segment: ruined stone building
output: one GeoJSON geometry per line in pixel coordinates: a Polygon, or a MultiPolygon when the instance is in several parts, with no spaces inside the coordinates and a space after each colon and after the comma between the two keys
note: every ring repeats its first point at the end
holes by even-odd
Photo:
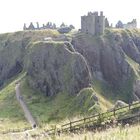
{"type": "Polygon", "coordinates": [[[116,25],[116,28],[123,28],[123,24],[122,21],[119,20],[116,25]]]}
{"type": "Polygon", "coordinates": [[[89,34],[96,35],[100,35],[104,33],[105,25],[105,15],[104,17],[103,12],[100,12],[100,15],[98,15],[98,12],[89,12],[88,15],[84,16],[81,16],[81,32],[83,32],[89,34]]]}
{"type": "Polygon", "coordinates": [[[124,24],[120,21],[118,21],[117,25],[116,23],[116,28],[121,28],[128,29],[132,29],[137,28],[137,23],[136,19],[131,20],[133,21],[126,23],[128,24],[124,24]]]}
{"type": "Polygon", "coordinates": [[[109,22],[107,18],[105,18],[105,28],[109,28],[110,27],[109,22]]]}
{"type": "Polygon", "coordinates": [[[61,33],[67,33],[73,29],[75,29],[75,28],[72,24],[68,26],[63,23],[59,26],[61,27],[57,27],[55,23],[49,22],[46,24],[44,24],[41,26],[40,27],[38,22],[36,22],[36,26],[33,26],[35,25],[31,22],[29,26],[27,28],[27,26],[24,22],[23,30],[40,30],[49,29],[53,29],[57,30],[61,33]]]}
{"type": "Polygon", "coordinates": [[[132,29],[137,28],[137,23],[136,19],[134,19],[130,22],[128,22],[128,23],[123,25],[123,28],[126,29],[132,29]]]}
{"type": "Polygon", "coordinates": [[[49,22],[45,25],[44,23],[42,27],[40,27],[38,22],[36,22],[36,27],[34,26],[32,22],[31,22],[28,28],[24,22],[24,25],[23,30],[36,30],[49,29],[56,29],[56,24],[51,22],[49,22]]]}

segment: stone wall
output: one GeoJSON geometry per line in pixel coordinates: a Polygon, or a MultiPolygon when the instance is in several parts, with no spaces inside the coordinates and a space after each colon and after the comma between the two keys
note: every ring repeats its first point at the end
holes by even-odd
{"type": "Polygon", "coordinates": [[[94,13],[89,12],[87,16],[82,16],[81,19],[81,31],[85,33],[95,35],[99,35],[104,33],[105,25],[105,16],[104,18],[103,13],[102,11],[98,17],[98,12],[94,12],[94,13]]]}

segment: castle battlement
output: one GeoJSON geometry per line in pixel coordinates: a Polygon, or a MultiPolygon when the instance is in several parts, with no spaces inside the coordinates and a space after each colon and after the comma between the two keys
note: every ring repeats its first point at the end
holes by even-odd
{"type": "Polygon", "coordinates": [[[96,12],[88,12],[88,14],[84,16],[81,16],[81,31],[85,33],[95,35],[99,35],[104,33],[105,25],[105,16],[104,16],[102,11],[101,11],[99,16],[98,12],[94,11],[96,12]]]}

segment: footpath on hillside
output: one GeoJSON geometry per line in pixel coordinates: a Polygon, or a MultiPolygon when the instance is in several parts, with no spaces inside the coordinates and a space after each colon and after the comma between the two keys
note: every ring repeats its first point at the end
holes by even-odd
{"type": "Polygon", "coordinates": [[[26,118],[29,123],[30,123],[33,128],[35,128],[37,125],[34,118],[33,117],[26,104],[21,94],[20,89],[20,83],[17,83],[15,89],[16,93],[16,97],[18,101],[20,104],[20,105],[22,108],[24,112],[26,118]]]}

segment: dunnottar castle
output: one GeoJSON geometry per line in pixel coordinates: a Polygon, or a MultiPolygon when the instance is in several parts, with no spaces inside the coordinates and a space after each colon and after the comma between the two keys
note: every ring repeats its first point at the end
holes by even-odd
{"type": "Polygon", "coordinates": [[[104,33],[105,25],[105,15],[104,17],[103,12],[100,12],[100,15],[98,15],[98,12],[93,12],[95,13],[89,12],[87,16],[82,16],[81,19],[81,31],[88,34],[88,33],[93,35],[97,35],[102,34],[104,33]]]}
{"type": "MultiPolygon", "coordinates": [[[[104,33],[105,28],[112,28],[112,26],[109,26],[109,23],[107,18],[104,17],[106,16],[104,16],[102,11],[101,10],[100,14],[97,12],[90,12],[86,15],[85,16],[81,16],[81,32],[82,32],[93,35],[100,35],[104,33]]],[[[119,28],[130,29],[137,28],[137,23],[136,19],[133,19],[132,22],[128,22],[127,24],[124,24],[120,21],[118,21],[118,22],[115,27],[115,28],[119,28]]]]}
{"type": "MultiPolygon", "coordinates": [[[[80,31],[87,34],[96,35],[102,35],[104,32],[105,28],[113,28],[112,25],[110,27],[108,19],[106,18],[105,17],[102,11],[100,13],[96,12],[88,12],[88,14],[87,15],[81,16],[81,27],[80,31]]],[[[46,25],[44,23],[42,27],[40,27],[38,22],[36,23],[36,27],[34,26],[32,22],[31,22],[28,28],[25,23],[23,29],[24,30],[36,30],[49,29],[53,29],[57,30],[61,33],[66,33],[72,30],[73,28],[74,30],[74,26],[72,25],[68,26],[63,23],[59,26],[61,27],[57,27],[55,23],[48,22],[46,25]]],[[[132,21],[125,24],[123,24],[123,22],[119,20],[115,27],[115,28],[132,29],[137,28],[137,23],[136,19],[133,19],[132,21]]]]}

